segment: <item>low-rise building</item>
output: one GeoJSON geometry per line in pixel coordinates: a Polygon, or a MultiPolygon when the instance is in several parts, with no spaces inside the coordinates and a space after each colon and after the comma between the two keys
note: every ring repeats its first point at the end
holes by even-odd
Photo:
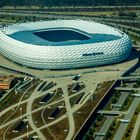
{"type": "Polygon", "coordinates": [[[15,78],[16,77],[10,77],[12,76],[8,77],[4,76],[0,76],[0,89],[8,90],[9,89],[12,87],[12,84],[15,78]]]}

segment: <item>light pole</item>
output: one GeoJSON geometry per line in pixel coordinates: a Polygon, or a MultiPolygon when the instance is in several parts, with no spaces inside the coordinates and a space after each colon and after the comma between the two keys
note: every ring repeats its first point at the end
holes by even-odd
{"type": "Polygon", "coordinates": [[[35,78],[31,77],[31,88],[33,84],[33,79],[35,78]]]}
{"type": "Polygon", "coordinates": [[[1,120],[2,118],[1,119],[2,115],[0,113],[0,127],[2,122],[1,120]]]}
{"type": "Polygon", "coordinates": [[[28,128],[29,126],[28,125],[26,126],[27,130],[27,139],[28,137],[28,128]]]}
{"type": "Polygon", "coordinates": [[[22,119],[22,108],[20,106],[20,111],[21,121],[22,119]]]}

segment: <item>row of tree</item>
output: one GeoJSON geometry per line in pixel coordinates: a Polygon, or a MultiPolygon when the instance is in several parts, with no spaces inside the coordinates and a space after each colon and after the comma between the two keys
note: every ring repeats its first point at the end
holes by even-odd
{"type": "Polygon", "coordinates": [[[140,5],[140,0],[0,0],[0,5],[1,7],[6,6],[89,6],[94,5],[92,6],[105,5],[110,6],[110,5],[114,6],[112,5],[140,5]]]}

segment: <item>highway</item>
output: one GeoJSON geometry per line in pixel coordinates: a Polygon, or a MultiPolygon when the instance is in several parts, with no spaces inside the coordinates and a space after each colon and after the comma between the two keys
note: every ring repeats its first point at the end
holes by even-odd
{"type": "MultiPolygon", "coordinates": [[[[107,118],[103,125],[102,125],[100,130],[99,133],[102,133],[106,135],[106,134],[110,127],[113,122],[114,118],[115,117],[109,116],[107,116],[107,118]]],[[[96,135],[95,140],[103,140],[104,138],[104,136],[100,136],[96,135]]]]}
{"type": "Polygon", "coordinates": [[[139,91],[140,89],[140,88],[135,88],[131,87],[133,88],[129,87],[116,87],[115,90],[122,91],[130,91],[134,90],[135,91],[139,91]]]}
{"type": "Polygon", "coordinates": [[[121,92],[121,94],[118,101],[115,105],[120,105],[121,108],[123,104],[127,98],[130,93],[128,92],[121,92]]]}
{"type": "Polygon", "coordinates": [[[140,114],[139,112],[137,119],[132,133],[131,140],[136,140],[136,136],[137,136],[140,125],[140,114]]]}
{"type": "Polygon", "coordinates": [[[99,110],[98,113],[102,115],[115,115],[126,114],[128,112],[122,111],[112,110],[108,111],[110,110],[99,110]]]}
{"type": "MultiPolygon", "coordinates": [[[[136,109],[140,102],[140,98],[136,98],[136,96],[133,100],[133,101],[128,110],[127,113],[123,119],[124,120],[131,120],[136,109]]],[[[114,140],[121,140],[123,137],[126,131],[127,127],[129,123],[121,122],[119,127],[116,132],[114,138],[114,140]]]]}
{"type": "Polygon", "coordinates": [[[140,79],[140,76],[127,76],[125,77],[115,77],[114,80],[129,80],[136,79],[140,79]]]}
{"type": "MultiPolygon", "coordinates": [[[[114,118],[113,114],[114,115],[118,115],[123,114],[125,115],[128,114],[128,111],[120,111],[119,112],[120,108],[112,108],[111,112],[109,109],[109,111],[107,110],[100,110],[97,112],[105,115],[106,115],[107,118],[104,123],[100,130],[99,129],[99,133],[103,133],[106,134],[110,127],[113,122],[114,118]],[[108,115],[113,115],[111,116],[107,116],[108,115]]],[[[130,93],[125,93],[121,92],[121,94],[116,104],[120,104],[122,106],[124,104],[125,100],[129,94],[130,93]]],[[[103,140],[104,138],[104,136],[97,136],[96,135],[95,140],[103,140]]]]}

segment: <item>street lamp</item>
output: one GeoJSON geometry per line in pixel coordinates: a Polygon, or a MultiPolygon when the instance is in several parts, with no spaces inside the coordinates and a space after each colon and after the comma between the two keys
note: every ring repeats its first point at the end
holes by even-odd
{"type": "Polygon", "coordinates": [[[1,119],[2,115],[0,113],[0,126],[2,122],[1,120],[2,118],[1,119]]]}
{"type": "Polygon", "coordinates": [[[35,78],[31,77],[31,88],[33,85],[33,79],[35,78]]]}
{"type": "Polygon", "coordinates": [[[26,126],[27,130],[27,139],[28,137],[28,128],[29,126],[28,125],[26,126]]]}
{"type": "Polygon", "coordinates": [[[20,111],[21,121],[22,119],[22,108],[20,106],[20,111]]]}

